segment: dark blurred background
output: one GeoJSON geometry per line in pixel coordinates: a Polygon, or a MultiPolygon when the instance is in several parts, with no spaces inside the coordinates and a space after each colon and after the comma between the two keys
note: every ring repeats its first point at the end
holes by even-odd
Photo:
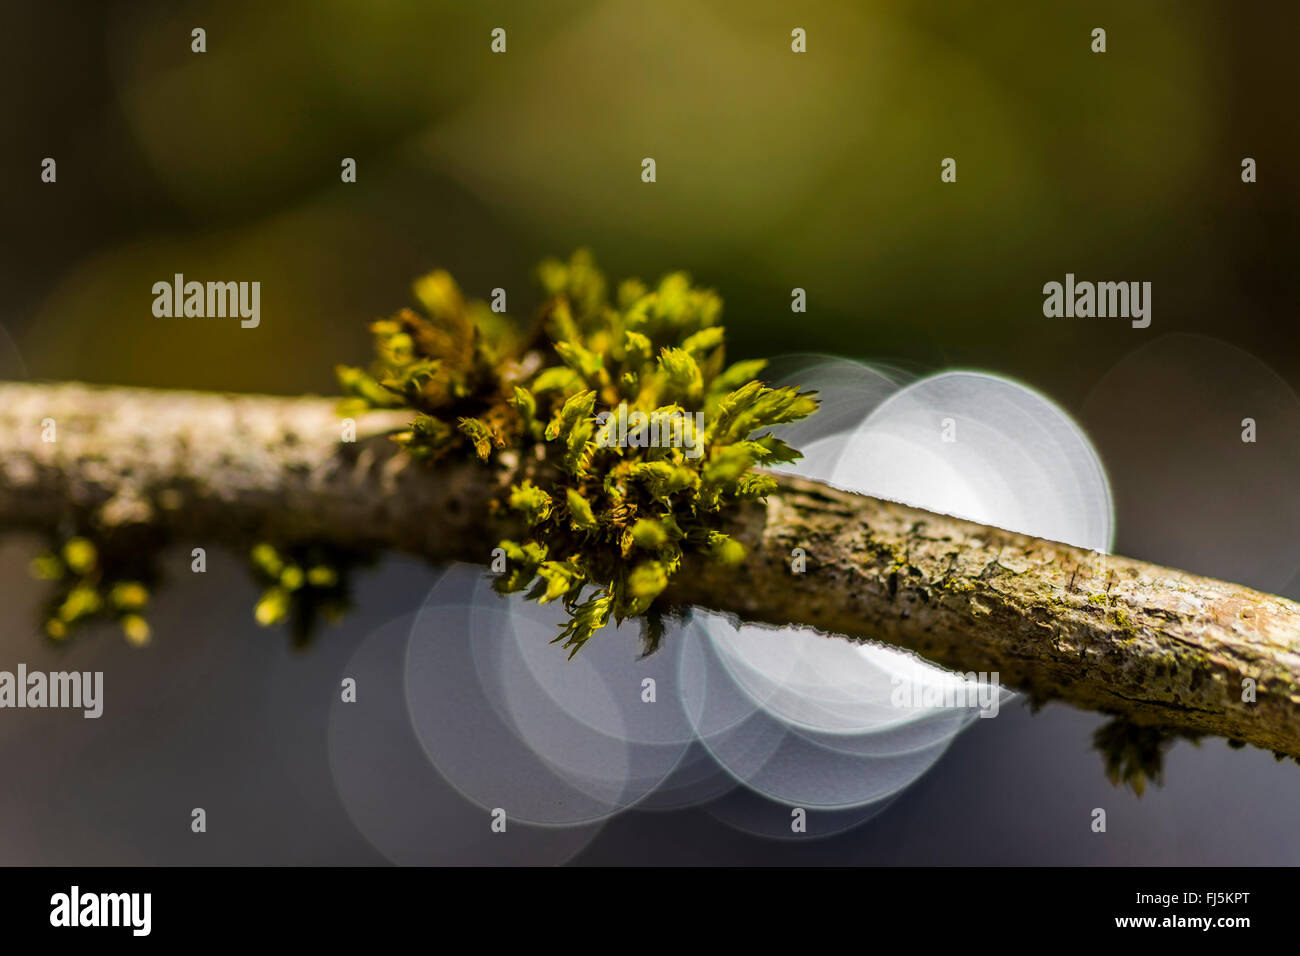
{"type": "MultiPolygon", "coordinates": [[[[812,3],[606,0],[520,3],[399,0],[223,3],[5,3],[0,58],[4,118],[0,376],[276,393],[333,392],[333,364],[367,358],[366,321],[409,303],[412,278],[445,266],[474,297],[504,286],[515,315],[537,304],[529,273],[539,258],[588,245],[614,277],[684,268],[723,295],[732,357],[815,351],[889,363],[915,372],[980,367],[1030,383],[1079,418],[1102,454],[1117,498],[1117,551],[1299,598],[1300,348],[1292,283],[1300,229],[1295,4],[1198,2],[812,3]],[[262,282],[262,324],[154,318],[151,285],[178,272],[194,278],[262,282]],[[1041,286],[1070,272],[1081,279],[1152,281],[1152,326],[1137,330],[1121,319],[1045,319],[1041,286]],[[807,289],[808,314],[791,317],[790,289],[807,289]],[[508,53],[489,52],[491,28],[507,29],[508,53]],[[1240,442],[1242,418],[1258,420],[1258,443],[1240,442]],[[808,53],[790,52],[791,28],[807,30],[808,53]],[[40,183],[40,161],[57,159],[57,184],[40,183]],[[957,159],[957,183],[939,182],[942,158],[957,159]],[[342,158],[356,159],[358,182],[339,182],[342,158]],[[1090,52],[1092,28],[1107,29],[1107,53],[1090,52]],[[1241,182],[1242,158],[1257,160],[1259,182],[1241,182]],[[192,28],[207,30],[207,53],[190,52],[192,28]],[[641,158],[656,159],[658,182],[641,182],[641,158]]],[[[351,826],[330,785],[323,726],[336,674],[366,633],[419,603],[435,572],[392,560],[363,579],[361,609],[304,656],[250,621],[254,590],[230,555],[205,578],[179,574],[153,613],[154,645],[134,652],[107,630],[55,651],[35,637],[36,592],[24,571],[36,543],[7,537],[0,549],[0,666],[102,667],[118,702],[98,723],[67,714],[0,713],[0,863],[377,862],[383,859],[351,826]],[[190,839],[188,808],[220,806],[221,839],[190,839]]],[[[1087,739],[1101,718],[1054,707],[1032,718],[1019,705],[963,735],[939,765],[872,822],[835,838],[795,846],[738,834],[702,811],[618,817],[576,857],[585,862],[976,862],[1295,863],[1300,768],[1214,741],[1174,749],[1166,787],[1141,799],[1109,787],[1087,739]],[[1088,811],[1112,807],[1108,835],[1089,833],[1088,811]]]]}

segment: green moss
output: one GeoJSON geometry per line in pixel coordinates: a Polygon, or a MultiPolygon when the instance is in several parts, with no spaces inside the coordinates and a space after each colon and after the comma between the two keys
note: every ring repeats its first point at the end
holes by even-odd
{"type": "Polygon", "coordinates": [[[260,542],[250,550],[249,565],[262,590],[254,609],[254,619],[261,627],[287,623],[295,647],[302,648],[308,646],[319,630],[320,622],[337,622],[351,606],[351,575],[355,568],[374,563],[374,555],[309,542],[277,546],[269,542],[260,542]]]}
{"type": "Polygon", "coordinates": [[[412,456],[429,461],[459,451],[487,461],[495,450],[517,442],[526,419],[516,404],[515,382],[524,374],[517,363],[529,343],[525,331],[481,302],[466,302],[451,275],[438,270],[415,282],[415,293],[427,312],[421,316],[409,308],[370,325],[376,356],[368,369],[340,365],[335,372],[347,397],[339,409],[347,417],[372,408],[409,409],[415,412],[410,429],[394,437],[412,456]]]}
{"type": "Polygon", "coordinates": [[[140,647],[150,640],[150,631],[143,615],[158,578],[155,557],[162,542],[147,528],[134,528],[124,532],[107,532],[87,521],[78,521],[79,527],[70,534],[52,538],[48,549],[32,561],[30,570],[33,576],[52,583],[53,589],[42,613],[40,629],[52,641],[63,641],[87,624],[97,621],[109,621],[117,624],[128,643],[140,647]]]}
{"type": "MultiPolygon", "coordinates": [[[[522,540],[501,541],[510,566],[497,585],[543,602],[562,600],[570,615],[557,640],[575,652],[610,619],[644,617],[647,648],[652,650],[660,637],[661,596],[685,558],[693,553],[728,565],[744,561],[744,549],[721,530],[723,512],[740,501],[760,499],[775,490],[775,478],[754,469],[795,460],[800,456],[768,429],[803,418],[817,409],[812,394],[759,382],[764,362],[725,363],[721,300],[713,291],[696,287],[685,273],[670,273],[653,287],[632,278],[612,289],[588,252],[579,251],[566,261],[547,259],[536,272],[546,300],[531,328],[523,330],[479,303],[467,303],[449,275],[437,271],[416,284],[427,315],[406,310],[373,325],[376,357],[369,370],[340,366],[339,379],[348,395],[343,413],[370,408],[409,408],[413,425],[395,437],[410,454],[428,462],[456,455],[492,462],[504,450],[527,452],[551,465],[551,479],[544,488],[525,480],[510,490],[507,505],[522,527],[522,540]],[[671,440],[639,444],[635,416],[655,416],[672,427],[671,440]]],[[[902,568],[906,557],[891,553],[888,558],[902,568]]]]}

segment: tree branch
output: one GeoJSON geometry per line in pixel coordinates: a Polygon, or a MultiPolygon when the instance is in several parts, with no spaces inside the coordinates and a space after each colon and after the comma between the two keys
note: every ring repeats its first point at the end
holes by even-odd
{"type": "MultiPolygon", "coordinates": [[[[785,478],[765,503],[736,508],[726,530],[751,550],[740,568],[694,563],[680,571],[667,594],[672,602],[703,606],[764,624],[806,626],[859,641],[884,641],[959,671],[997,671],[1003,683],[1028,691],[1037,700],[1057,699],[1151,727],[1224,736],[1297,757],[1300,751],[1300,605],[1247,588],[986,527],[797,479],[785,478]],[[791,570],[795,548],[804,549],[806,571],[791,570]],[[1256,701],[1242,700],[1244,680],[1254,680],[1256,701]]],[[[75,514],[109,529],[143,523],[179,539],[247,546],[253,539],[323,541],[342,547],[395,549],[438,560],[488,561],[499,534],[492,503],[509,485],[543,466],[509,459],[494,468],[468,461],[427,468],[408,459],[382,433],[405,422],[407,414],[378,413],[357,419],[358,442],[343,442],[334,399],[224,395],[76,385],[4,384],[0,386],[0,528],[52,529],[75,514]]]]}

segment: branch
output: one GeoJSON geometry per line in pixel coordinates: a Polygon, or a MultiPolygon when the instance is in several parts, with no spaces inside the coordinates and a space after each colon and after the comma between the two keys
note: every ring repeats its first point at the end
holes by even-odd
{"type": "MultiPolygon", "coordinates": [[[[1247,588],[974,524],[787,477],[764,504],[735,508],[727,531],[750,548],[740,568],[696,562],[680,571],[666,596],[674,603],[698,605],[769,625],[806,626],[859,641],[884,641],[958,671],[997,671],[1003,683],[1029,692],[1036,701],[1056,699],[1162,730],[1219,735],[1297,757],[1300,749],[1300,605],[1247,588]],[[791,571],[794,548],[806,554],[806,572],[791,571]],[[1257,701],[1243,701],[1243,680],[1255,681],[1257,701]]],[[[175,538],[247,546],[253,539],[322,541],[342,547],[395,549],[433,559],[487,563],[498,536],[491,503],[506,489],[541,466],[510,458],[495,467],[466,461],[429,468],[412,461],[382,434],[410,416],[379,413],[357,419],[359,441],[343,442],[333,399],[225,395],[76,385],[2,384],[0,388],[0,527],[50,530],[76,514],[109,529],[144,523],[175,538]]]]}

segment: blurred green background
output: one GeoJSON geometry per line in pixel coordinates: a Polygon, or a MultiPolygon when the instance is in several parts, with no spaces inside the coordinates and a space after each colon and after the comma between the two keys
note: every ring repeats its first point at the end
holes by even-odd
{"type": "Polygon", "coordinates": [[[917,371],[968,365],[1014,375],[1074,409],[1119,357],[1163,332],[1206,331],[1264,357],[1294,384],[1300,369],[1289,268],[1297,243],[1295,59],[1290,50],[1300,10],[1203,2],[973,3],[730,2],[725,0],[487,2],[224,0],[220,3],[10,3],[0,57],[6,96],[5,248],[0,264],[5,326],[32,377],[270,392],[333,391],[332,365],[367,356],[364,321],[408,303],[410,279],[434,266],[448,267],[473,296],[504,286],[515,314],[536,304],[529,271],[540,257],[588,244],[612,274],[652,277],[682,267],[723,294],[734,356],[814,350],[892,362],[917,371]],[[1153,281],[1154,325],[1137,331],[1121,321],[1043,318],[1041,286],[1071,270],[1081,278],[1153,281]],[[194,278],[262,281],[262,325],[154,318],[150,285],[178,271],[194,278]],[[790,289],[807,289],[809,314],[791,317],[790,289]],[[39,183],[40,159],[57,158],[58,185],[39,183]],[[1240,182],[1241,157],[1258,159],[1260,182],[1240,182]],[[958,160],[957,184],[939,182],[942,158],[958,160]],[[358,183],[340,182],[341,158],[357,159],[358,183]],[[191,53],[190,30],[206,28],[208,53],[191,53]],[[507,29],[508,52],[491,54],[489,32],[507,29]],[[808,53],[790,52],[792,27],[807,30],[808,53]],[[1092,54],[1090,31],[1108,30],[1108,53],[1092,54]],[[656,158],[658,182],[641,183],[640,160],[656,158]]]}

